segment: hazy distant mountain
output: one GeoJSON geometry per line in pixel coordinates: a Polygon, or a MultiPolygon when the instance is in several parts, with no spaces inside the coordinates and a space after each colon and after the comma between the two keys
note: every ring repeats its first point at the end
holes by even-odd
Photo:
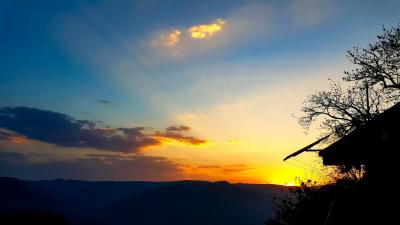
{"type": "MultiPolygon", "coordinates": [[[[231,184],[224,182],[185,181],[169,182],[111,182],[107,181],[95,182],[68,180],[34,181],[24,181],[12,178],[0,178],[0,217],[7,215],[24,212],[51,212],[64,218],[70,224],[110,224],[123,225],[127,224],[150,225],[195,225],[199,224],[238,225],[262,224],[272,214],[272,199],[286,194],[286,190],[283,186],[271,185],[231,184]]],[[[16,217],[21,218],[20,214],[16,217]]]]}

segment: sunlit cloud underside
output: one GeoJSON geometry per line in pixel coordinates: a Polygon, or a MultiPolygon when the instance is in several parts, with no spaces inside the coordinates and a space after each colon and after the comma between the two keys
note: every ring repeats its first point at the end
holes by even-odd
{"type": "Polygon", "coordinates": [[[222,19],[216,19],[213,23],[207,24],[201,24],[195,25],[189,28],[185,31],[178,29],[174,29],[167,33],[161,34],[156,38],[151,41],[151,45],[158,47],[160,46],[165,47],[172,47],[178,45],[183,35],[187,38],[195,39],[204,39],[209,38],[213,36],[218,32],[222,31],[224,25],[225,25],[226,21],[222,19]]]}
{"type": "Polygon", "coordinates": [[[208,38],[212,36],[218,32],[221,31],[226,21],[221,19],[217,19],[214,23],[209,24],[205,24],[197,25],[191,27],[187,30],[191,37],[195,39],[201,39],[208,38]]]}

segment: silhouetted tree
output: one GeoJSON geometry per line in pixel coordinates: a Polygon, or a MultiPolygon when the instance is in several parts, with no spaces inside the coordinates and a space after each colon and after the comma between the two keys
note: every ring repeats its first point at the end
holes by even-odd
{"type": "Polygon", "coordinates": [[[301,110],[303,114],[299,119],[299,123],[305,128],[308,129],[313,122],[317,120],[321,122],[321,126],[326,132],[335,134],[339,137],[343,136],[353,129],[358,127],[364,124],[370,120],[376,115],[382,112],[385,108],[385,96],[381,94],[377,88],[373,86],[370,87],[356,83],[349,88],[343,89],[339,83],[332,82],[328,91],[319,91],[307,97],[301,110]]]}
{"type": "Polygon", "coordinates": [[[0,224],[17,225],[66,225],[68,224],[65,219],[61,216],[57,214],[52,212],[38,211],[22,211],[20,212],[0,212],[0,224]]]}
{"type": "Polygon", "coordinates": [[[339,83],[332,82],[328,91],[320,91],[308,96],[301,111],[304,115],[299,118],[299,122],[306,130],[315,120],[320,119],[322,128],[326,131],[335,133],[339,137],[364,124],[370,120],[376,115],[382,112],[390,106],[399,101],[400,93],[400,25],[389,29],[383,27],[383,31],[381,35],[377,35],[378,40],[364,48],[355,47],[347,52],[347,56],[350,61],[356,67],[352,70],[345,72],[343,79],[348,82],[348,88],[343,89],[339,83]]]}
{"type": "MultiPolygon", "coordinates": [[[[356,47],[347,52],[348,59],[355,65],[355,69],[346,72],[343,80],[347,82],[347,88],[342,88],[339,83],[332,82],[328,91],[320,91],[308,96],[301,110],[303,114],[299,119],[299,123],[307,130],[314,121],[321,122],[321,126],[325,132],[336,134],[336,139],[343,136],[363,125],[392,105],[400,101],[400,25],[389,29],[383,28],[383,33],[377,36],[378,40],[362,49],[356,47]]],[[[368,169],[362,165],[349,167],[338,166],[330,177],[337,183],[321,186],[311,185],[310,181],[302,183],[300,187],[293,189],[288,197],[284,199],[276,199],[275,204],[276,217],[265,222],[266,225],[327,224],[366,224],[371,222],[375,212],[367,213],[371,206],[368,189],[362,181],[363,174],[368,173],[368,169]]]]}
{"type": "Polygon", "coordinates": [[[310,180],[305,182],[301,182],[301,185],[290,189],[290,194],[286,198],[274,200],[275,210],[275,217],[266,221],[264,225],[294,225],[298,224],[317,225],[323,224],[329,210],[329,205],[332,201],[333,197],[325,191],[323,187],[314,185],[316,184],[310,180]]]}
{"type": "Polygon", "coordinates": [[[370,206],[368,195],[366,192],[361,191],[359,183],[355,183],[351,180],[343,180],[339,183],[319,186],[310,181],[300,183],[301,185],[290,190],[290,195],[283,199],[275,199],[275,217],[268,220],[263,224],[268,225],[318,225],[327,224],[331,225],[348,224],[368,224],[371,215],[365,215],[370,206]]]}
{"type": "Polygon", "coordinates": [[[348,59],[357,67],[350,71],[345,71],[344,81],[362,81],[371,86],[378,85],[389,94],[395,97],[399,97],[400,85],[400,23],[397,27],[393,27],[389,29],[383,28],[382,34],[376,36],[378,40],[374,43],[369,44],[366,48],[355,47],[347,52],[348,59]]]}

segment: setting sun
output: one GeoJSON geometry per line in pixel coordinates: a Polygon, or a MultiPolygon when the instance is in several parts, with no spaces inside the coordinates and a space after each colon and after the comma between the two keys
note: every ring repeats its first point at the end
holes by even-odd
{"type": "Polygon", "coordinates": [[[291,187],[298,186],[294,184],[295,183],[290,182],[286,182],[284,185],[284,186],[291,187]]]}

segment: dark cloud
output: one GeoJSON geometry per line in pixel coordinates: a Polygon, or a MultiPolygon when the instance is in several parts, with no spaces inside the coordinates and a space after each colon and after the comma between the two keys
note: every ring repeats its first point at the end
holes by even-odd
{"type": "Polygon", "coordinates": [[[157,132],[157,136],[161,138],[171,139],[174,140],[188,144],[193,145],[201,145],[207,143],[207,140],[201,139],[191,136],[187,136],[180,133],[174,132],[170,132],[166,131],[168,132],[157,132]]]}
{"type": "Polygon", "coordinates": [[[110,128],[103,124],[87,120],[77,120],[65,114],[61,113],[33,108],[23,107],[4,107],[0,109],[0,138],[3,139],[11,135],[22,135],[26,138],[53,144],[65,147],[92,148],[103,150],[121,152],[137,152],[146,147],[155,146],[162,144],[162,140],[158,137],[163,137],[172,139],[189,144],[197,145],[205,142],[204,140],[182,134],[179,132],[186,132],[191,128],[184,126],[176,126],[173,132],[170,127],[165,131],[157,131],[154,133],[147,133],[144,127],[122,128],[110,128]]]}
{"type": "Polygon", "coordinates": [[[123,152],[132,151],[136,151],[142,147],[161,144],[155,138],[149,137],[142,132],[142,128],[119,128],[115,129],[103,128],[98,128],[95,122],[84,120],[77,120],[65,114],[49,111],[32,108],[22,107],[5,107],[1,109],[0,120],[0,126],[17,133],[23,135],[27,138],[66,147],[80,147],[93,148],[112,151],[119,151],[123,152]]]}
{"type": "Polygon", "coordinates": [[[171,180],[184,179],[181,169],[176,165],[167,159],[160,157],[152,157],[139,155],[135,155],[127,157],[114,156],[108,155],[104,156],[100,155],[70,160],[63,160],[34,163],[28,162],[27,158],[24,154],[18,153],[0,152],[0,176],[10,176],[25,179],[53,179],[57,178],[72,179],[95,180],[146,180],[150,181],[171,180]]]}
{"type": "Polygon", "coordinates": [[[197,138],[192,136],[188,136],[183,133],[185,133],[189,132],[191,128],[187,126],[181,125],[173,125],[168,127],[162,132],[157,132],[157,136],[163,138],[171,139],[193,145],[199,145],[207,143],[207,141],[206,140],[197,138]]]}
{"type": "Polygon", "coordinates": [[[99,99],[101,100],[97,100],[97,103],[109,105],[111,104],[111,101],[104,99],[99,99]]]}
{"type": "Polygon", "coordinates": [[[172,125],[168,127],[167,126],[166,131],[171,132],[189,131],[190,129],[190,127],[182,125],[172,125]]]}

